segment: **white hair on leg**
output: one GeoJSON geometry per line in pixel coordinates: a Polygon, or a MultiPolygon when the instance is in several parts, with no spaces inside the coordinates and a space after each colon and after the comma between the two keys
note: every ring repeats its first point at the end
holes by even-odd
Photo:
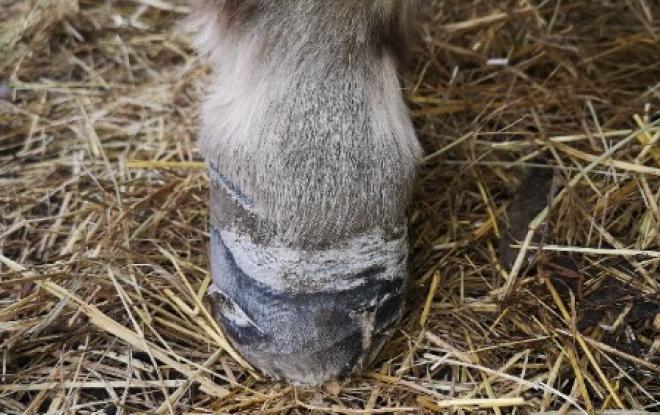
{"type": "Polygon", "coordinates": [[[389,226],[398,223],[408,201],[416,161],[420,151],[399,87],[394,50],[379,43],[377,30],[383,31],[404,2],[392,1],[368,3],[341,1],[316,2],[302,1],[268,2],[244,0],[241,4],[230,1],[209,1],[191,24],[198,28],[197,42],[199,49],[209,57],[216,70],[210,80],[210,93],[203,105],[200,147],[206,159],[254,200],[262,215],[275,223],[284,242],[316,245],[380,225],[389,226]]]}

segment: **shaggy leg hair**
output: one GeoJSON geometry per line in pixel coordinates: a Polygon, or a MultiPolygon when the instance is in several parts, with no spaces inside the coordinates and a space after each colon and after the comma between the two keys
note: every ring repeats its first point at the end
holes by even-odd
{"type": "Polygon", "coordinates": [[[396,73],[396,61],[400,57],[412,13],[411,0],[380,0],[376,1],[334,0],[313,1],[307,0],[206,0],[200,7],[192,24],[199,30],[197,40],[200,51],[209,56],[216,70],[210,82],[210,93],[203,106],[203,121],[200,146],[209,163],[254,201],[256,208],[278,228],[279,242],[288,246],[315,247],[376,227],[388,228],[398,223],[407,204],[414,174],[414,166],[420,150],[401,95],[396,73]]]}
{"type": "Polygon", "coordinates": [[[214,65],[209,94],[203,106],[200,147],[211,168],[211,270],[213,277],[214,314],[238,350],[256,366],[271,375],[297,383],[316,384],[334,377],[342,377],[370,363],[401,319],[407,275],[406,209],[420,151],[399,87],[396,71],[412,13],[412,0],[209,0],[202,2],[191,23],[198,31],[197,44],[214,65]]]}

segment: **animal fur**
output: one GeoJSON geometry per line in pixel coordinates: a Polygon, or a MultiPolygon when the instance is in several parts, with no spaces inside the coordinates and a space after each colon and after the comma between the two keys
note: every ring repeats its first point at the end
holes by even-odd
{"type": "Polygon", "coordinates": [[[281,245],[309,249],[318,248],[375,228],[390,229],[404,222],[417,160],[421,152],[402,97],[397,76],[397,64],[405,47],[406,34],[413,11],[412,0],[281,0],[206,0],[199,3],[190,24],[197,32],[197,46],[215,68],[209,83],[209,94],[203,105],[200,148],[209,163],[254,202],[258,214],[276,226],[281,245]]]}

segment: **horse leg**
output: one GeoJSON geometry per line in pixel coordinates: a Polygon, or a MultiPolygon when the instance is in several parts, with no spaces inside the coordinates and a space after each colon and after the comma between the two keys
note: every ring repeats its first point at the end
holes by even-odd
{"type": "Polygon", "coordinates": [[[203,104],[200,148],[209,165],[210,187],[212,295],[215,315],[238,351],[251,363],[268,374],[298,384],[317,384],[332,378],[342,378],[368,365],[395,329],[402,315],[407,279],[407,234],[406,213],[420,149],[400,92],[396,69],[411,14],[411,0],[356,1],[352,0],[206,0],[199,4],[192,23],[197,31],[197,45],[214,66],[207,97],[203,104]]]}

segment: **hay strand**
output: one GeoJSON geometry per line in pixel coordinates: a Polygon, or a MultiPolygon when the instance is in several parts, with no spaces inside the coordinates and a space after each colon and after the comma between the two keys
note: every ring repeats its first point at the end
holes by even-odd
{"type": "Polygon", "coordinates": [[[191,413],[348,414],[417,413],[573,414],[638,415],[660,410],[660,298],[658,293],[660,260],[660,17],[650,1],[524,1],[513,4],[493,0],[425,2],[411,61],[402,71],[411,114],[425,152],[410,212],[411,288],[404,322],[370,369],[350,380],[317,388],[297,388],[265,379],[236,354],[211,315],[204,296],[211,280],[208,270],[208,187],[205,165],[196,147],[199,103],[208,70],[196,57],[178,22],[195,5],[185,0],[31,0],[0,0],[0,413],[191,413]]]}

